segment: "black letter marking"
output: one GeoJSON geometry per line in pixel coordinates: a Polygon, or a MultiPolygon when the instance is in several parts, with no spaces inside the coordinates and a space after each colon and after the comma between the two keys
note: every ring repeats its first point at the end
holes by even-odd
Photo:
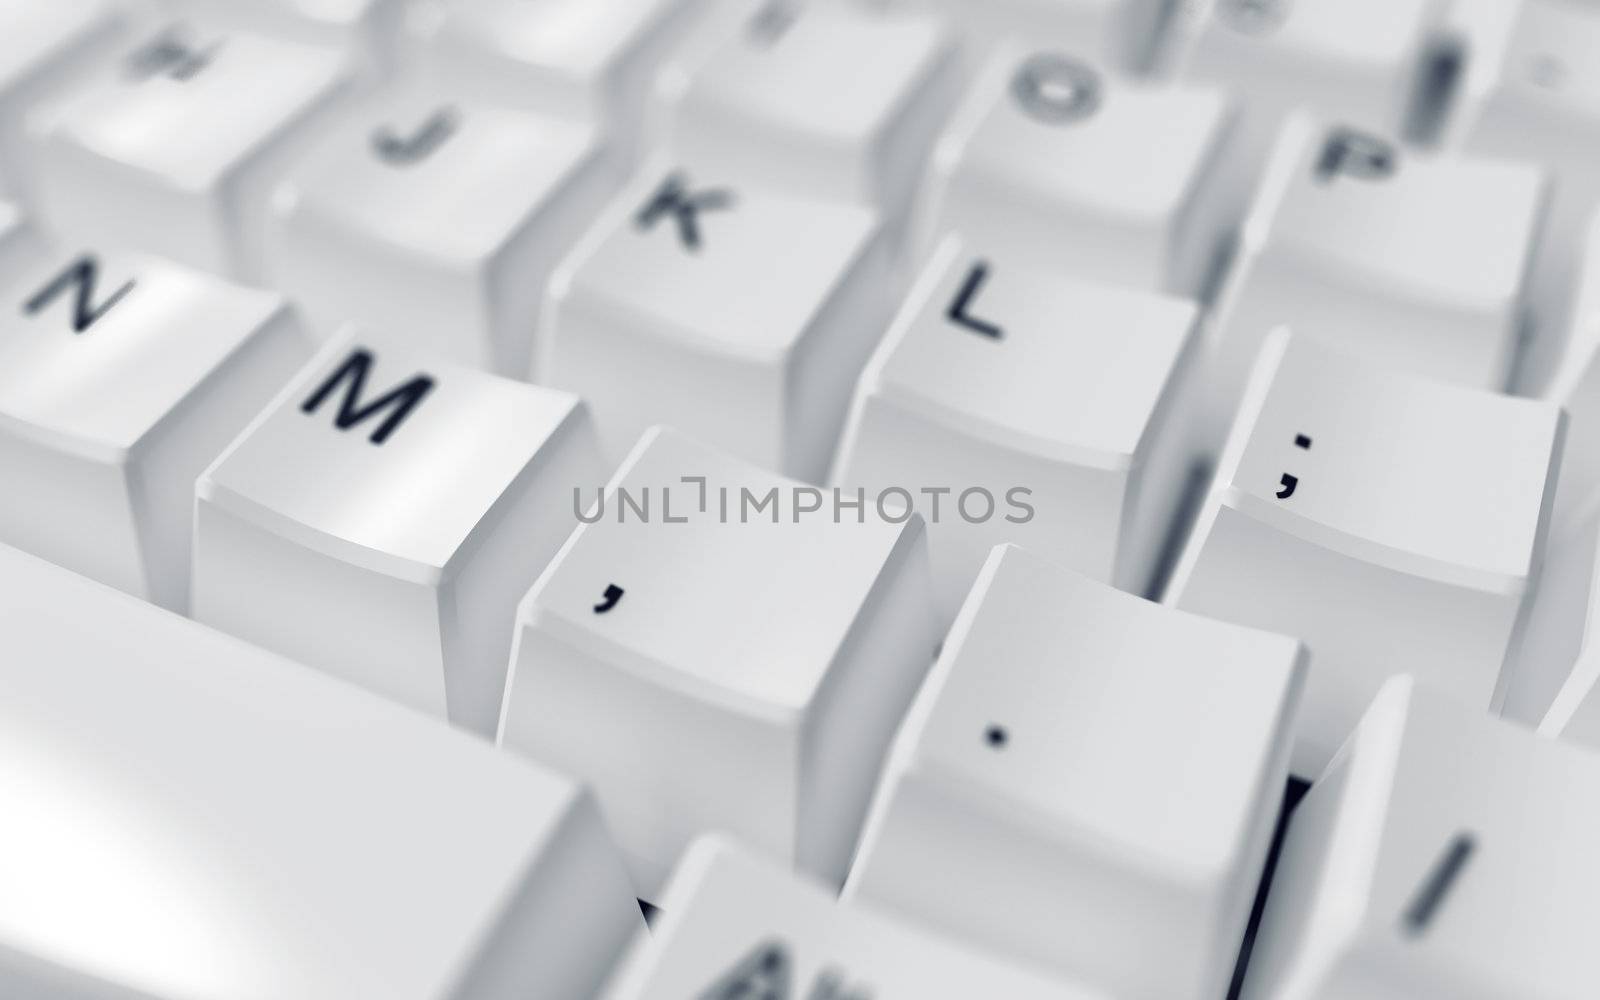
{"type": "Polygon", "coordinates": [[[847,989],[843,974],[835,969],[825,969],[819,973],[808,995],[808,1000],[872,1000],[872,992],[866,988],[847,989]]]}
{"type": "Polygon", "coordinates": [[[1285,473],[1280,479],[1281,487],[1275,494],[1279,499],[1288,499],[1294,494],[1299,480],[1293,475],[1285,473]]]}
{"type": "Polygon", "coordinates": [[[1011,81],[1011,93],[1024,112],[1039,121],[1049,124],[1061,124],[1078,121],[1092,116],[1100,105],[1101,80],[1098,73],[1086,64],[1059,54],[1039,53],[1029,57],[1019,66],[1011,81]]]}
{"type": "Polygon", "coordinates": [[[787,948],[775,939],[760,944],[730,970],[699,995],[698,1000],[789,1000],[791,989],[791,961],[787,948]]]}
{"type": "Polygon", "coordinates": [[[1330,183],[1341,174],[1368,180],[1379,180],[1392,176],[1397,169],[1398,157],[1393,146],[1381,138],[1344,127],[1334,129],[1327,135],[1314,173],[1319,182],[1330,183]]]}
{"type": "Polygon", "coordinates": [[[130,279],[97,306],[92,303],[98,275],[98,263],[93,256],[86,255],[79,258],[58,274],[45,286],[38,291],[23,305],[25,314],[33,315],[48,307],[50,303],[70,286],[76,286],[72,320],[74,333],[83,333],[121,300],[136,284],[130,279]]]}
{"type": "Polygon", "coordinates": [[[357,348],[347,359],[302,405],[302,412],[312,414],[336,387],[348,378],[349,385],[339,404],[335,425],[339,430],[345,430],[393,405],[393,410],[369,437],[372,444],[382,445],[434,386],[434,380],[426,375],[419,375],[369,404],[361,406],[360,399],[373,358],[371,352],[357,348]]]}
{"type": "Polygon", "coordinates": [[[771,45],[786,33],[798,18],[800,13],[789,0],[770,0],[748,21],[748,35],[757,44],[771,45]]]}
{"type": "Polygon", "coordinates": [[[683,176],[675,173],[668,176],[636,216],[636,225],[642,230],[651,230],[664,215],[671,214],[676,219],[679,236],[685,247],[696,251],[701,244],[697,215],[699,211],[721,209],[731,206],[733,199],[732,193],[725,189],[714,189],[691,194],[687,193],[683,176]]]}
{"type": "Polygon", "coordinates": [[[380,128],[372,134],[372,145],[379,157],[389,164],[397,166],[407,166],[420,161],[428,156],[452,136],[459,127],[459,115],[455,107],[445,106],[434,112],[411,136],[404,138],[398,137],[386,126],[380,128]]]}
{"type": "Polygon", "coordinates": [[[127,73],[130,78],[141,80],[162,74],[179,81],[188,81],[208,66],[223,43],[219,40],[203,50],[194,48],[177,32],[169,31],[158,36],[131,54],[127,62],[127,73]]]}
{"type": "Polygon", "coordinates": [[[968,310],[988,275],[988,264],[984,261],[978,261],[973,264],[958,293],[947,312],[947,318],[952,322],[994,339],[999,339],[1004,333],[999,326],[971,315],[968,310]]]}
{"type": "Polygon", "coordinates": [[[592,608],[596,614],[604,614],[613,609],[624,595],[624,589],[614,584],[608,584],[603,595],[603,601],[592,608]]]}
{"type": "Polygon", "coordinates": [[[1404,915],[1405,928],[1412,937],[1421,934],[1438,909],[1475,849],[1475,840],[1469,832],[1461,832],[1454,837],[1442,856],[1418,891],[1404,915]]]}
{"type": "Polygon", "coordinates": [[[1289,0],[1222,0],[1217,11],[1220,18],[1232,28],[1242,33],[1256,35],[1266,34],[1278,28],[1286,19],[1290,5],[1289,0]]]}

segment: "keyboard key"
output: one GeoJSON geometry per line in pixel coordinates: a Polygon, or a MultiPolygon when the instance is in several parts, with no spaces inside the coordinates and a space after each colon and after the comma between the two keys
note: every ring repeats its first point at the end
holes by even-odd
{"type": "Polygon", "coordinates": [[[7,637],[0,678],[0,795],[7,807],[0,834],[0,995],[13,998],[136,997],[160,1000],[224,997],[264,1000],[428,999],[514,995],[565,1000],[590,998],[641,919],[594,805],[580,786],[345,685],[0,545],[0,633],[7,637]]]}
{"type": "Polygon", "coordinates": [[[486,735],[492,732],[501,701],[516,603],[572,530],[576,488],[603,481],[582,402],[569,395],[390,350],[375,350],[353,334],[333,341],[203,476],[197,486],[193,617],[486,735]]]}
{"type": "Polygon", "coordinates": [[[1234,117],[1230,102],[1219,92],[1140,83],[1113,77],[1089,61],[1066,51],[1010,47],[993,56],[940,141],[932,165],[921,240],[924,245],[946,231],[957,230],[981,252],[1030,260],[1061,272],[1186,295],[1197,295],[1209,281],[1222,238],[1236,221],[1219,216],[1212,191],[1225,175],[1225,150],[1234,117]]]}
{"type": "Polygon", "coordinates": [[[327,333],[352,320],[405,346],[520,378],[528,372],[539,305],[549,271],[597,214],[615,184],[590,129],[513,111],[409,97],[385,101],[355,117],[298,163],[274,197],[268,257],[273,281],[305,305],[315,325],[327,333]]]}
{"type": "MultiPolygon", "coordinates": [[[[1513,647],[1505,669],[1505,697],[1500,716],[1532,726],[1539,725],[1574,670],[1574,665],[1588,642],[1588,621],[1600,619],[1590,610],[1600,596],[1597,562],[1600,558],[1600,508],[1593,505],[1567,523],[1552,523],[1536,583],[1529,599],[1526,624],[1513,647]]],[[[1566,476],[1566,459],[1562,460],[1561,479],[1566,476]]]]}
{"type": "Polygon", "coordinates": [[[1531,304],[1538,320],[1539,334],[1531,343],[1518,385],[1531,393],[1544,388],[1560,362],[1568,325],[1575,317],[1571,292],[1578,278],[1591,218],[1600,202],[1600,185],[1593,168],[1600,146],[1600,7],[1563,0],[1527,0],[1507,7],[1510,24],[1499,50],[1478,61],[1488,69],[1478,86],[1465,88],[1461,143],[1467,151],[1479,155],[1538,161],[1556,175],[1538,265],[1530,272],[1531,304]]]}
{"type": "Polygon", "coordinates": [[[1499,710],[1501,669],[1524,614],[1524,597],[1539,568],[1564,420],[1555,406],[1455,387],[1371,366],[1306,338],[1280,330],[1267,338],[1205,505],[1169,589],[1169,600],[1181,609],[1302,638],[1314,654],[1292,772],[1314,780],[1385,678],[1402,670],[1442,685],[1481,709],[1499,710]]]}
{"type": "Polygon", "coordinates": [[[1541,396],[1565,409],[1569,420],[1553,522],[1559,528],[1571,527],[1579,513],[1588,509],[1600,494],[1600,213],[1591,218],[1582,263],[1572,295],[1573,304],[1568,332],[1560,338],[1566,349],[1552,381],[1541,396]]]}
{"type": "Polygon", "coordinates": [[[936,997],[1004,997],[1008,1000],[1110,1000],[1105,996],[1010,965],[864,907],[840,906],[827,888],[793,876],[777,865],[717,838],[702,838],[683,856],[663,906],[663,915],[648,937],[640,937],[603,996],[605,1000],[788,1000],[925,1000],[936,997]]]}
{"type": "Polygon", "coordinates": [[[0,490],[0,540],[178,612],[187,608],[194,480],[312,354],[312,343],[281,296],[245,288],[159,260],[88,251],[38,257],[7,290],[0,325],[0,468],[6,469],[6,487],[0,490]]]}
{"type": "Polygon", "coordinates": [[[400,21],[404,0],[169,0],[181,11],[213,24],[254,31],[308,44],[339,47],[356,53],[370,66],[381,66],[387,61],[400,21]]]}
{"type": "Polygon", "coordinates": [[[837,885],[843,879],[884,749],[927,669],[936,641],[921,520],[877,511],[870,498],[856,509],[839,509],[832,496],[723,456],[668,429],[648,432],[521,608],[499,740],[590,783],[631,866],[637,895],[653,901],[671,865],[697,833],[720,829],[837,885]]]}
{"type": "Polygon", "coordinates": [[[1214,998],[1225,994],[1276,821],[1307,655],[1296,640],[1172,611],[1070,573],[1012,545],[995,547],[895,743],[845,891],[846,900],[868,902],[971,943],[1129,998],[1214,998]]]}
{"type": "Polygon", "coordinates": [[[1222,88],[1241,96],[1245,108],[1231,142],[1235,156],[1231,187],[1234,197],[1248,197],[1285,115],[1296,108],[1308,108],[1319,116],[1361,131],[1401,136],[1413,120],[1430,118],[1446,95],[1428,94],[1423,66],[1446,32],[1447,4],[1435,0],[1202,0],[1181,29],[1180,79],[1222,88]]]}
{"type": "MultiPolygon", "coordinates": [[[[1570,542],[1575,555],[1552,548],[1553,560],[1561,560],[1564,565],[1581,561],[1590,574],[1576,587],[1570,579],[1557,580],[1569,585],[1558,592],[1559,606],[1568,612],[1561,623],[1570,627],[1557,635],[1564,642],[1558,647],[1553,643],[1542,651],[1566,652],[1576,649],[1576,655],[1563,663],[1552,658],[1532,664],[1551,668],[1538,677],[1542,680],[1550,678],[1563,664],[1567,667],[1542,719],[1537,720],[1539,734],[1561,739],[1589,748],[1600,750],[1600,644],[1595,643],[1590,622],[1600,623],[1594,607],[1600,600],[1600,580],[1595,575],[1599,518],[1595,518],[1581,536],[1570,542]]],[[[1545,593],[1542,589],[1538,599],[1544,600],[1545,593]]]]}
{"type": "Polygon", "coordinates": [[[25,117],[42,97],[55,93],[79,76],[85,68],[108,53],[125,23],[120,6],[112,0],[5,0],[0,5],[0,193],[13,192],[27,178],[25,117]]]}
{"type": "Polygon", "coordinates": [[[1507,385],[1527,318],[1525,280],[1544,209],[1546,182],[1538,168],[1509,162],[1413,156],[1381,136],[1297,117],[1284,129],[1264,186],[1244,229],[1240,258],[1220,301],[1212,382],[1216,423],[1229,417],[1263,338],[1274,327],[1287,323],[1300,335],[1326,341],[1391,368],[1469,386],[1499,390],[1507,385]]]}
{"type": "Polygon", "coordinates": [[[791,16],[757,16],[687,75],[671,74],[661,87],[670,120],[666,136],[674,157],[701,170],[777,186],[803,194],[878,207],[893,226],[904,216],[943,117],[955,100],[961,83],[955,42],[938,19],[912,14],[880,13],[844,4],[821,3],[787,11],[791,16]]]}
{"type": "Polygon", "coordinates": [[[1579,1000],[1594,995],[1593,929],[1600,924],[1600,867],[1594,863],[1592,831],[1600,820],[1600,757],[1532,735],[1402,677],[1389,680],[1326,776],[1312,787],[1293,813],[1242,994],[1243,1000],[1330,1000],[1335,997],[1450,997],[1579,1000]]]}
{"type": "Polygon", "coordinates": [[[418,60],[433,92],[577,120],[598,128],[626,153],[643,127],[643,114],[655,74],[683,37],[700,19],[706,0],[457,0],[433,5],[417,18],[418,60]]]}
{"type": "Polygon", "coordinates": [[[977,44],[1026,39],[1031,46],[1086,53],[1099,62],[1128,71],[1144,71],[1157,56],[1167,18],[1166,4],[1158,0],[987,0],[981,4],[963,0],[901,0],[909,6],[929,8],[960,26],[964,45],[971,49],[977,44]]]}
{"type": "Polygon", "coordinates": [[[588,234],[554,277],[534,368],[536,380],[576,392],[593,406],[608,461],[619,462],[647,427],[664,422],[750,461],[811,482],[823,481],[844,419],[851,389],[891,311],[889,245],[874,214],[864,207],[798,198],[730,181],[726,176],[658,165],[641,173],[588,234]]]}
{"type": "Polygon", "coordinates": [[[908,490],[928,525],[930,550],[943,619],[951,619],[993,544],[1015,540],[1101,581],[1138,593],[1149,588],[1188,473],[1183,390],[1197,340],[1195,303],[1127,288],[1080,282],[1003,257],[978,257],[950,237],[934,256],[864,376],[834,478],[840,486],[908,490]]]}
{"type": "Polygon", "coordinates": [[[198,267],[252,280],[261,274],[260,247],[268,194],[285,167],[309,147],[317,130],[333,120],[351,88],[352,75],[338,51],[284,42],[250,34],[171,30],[138,49],[116,81],[72,101],[46,128],[39,153],[41,192],[46,213],[62,230],[98,245],[134,246],[198,267]]]}
{"type": "Polygon", "coordinates": [[[13,280],[27,268],[42,252],[39,236],[18,207],[10,202],[0,199],[0,287],[13,280]]]}

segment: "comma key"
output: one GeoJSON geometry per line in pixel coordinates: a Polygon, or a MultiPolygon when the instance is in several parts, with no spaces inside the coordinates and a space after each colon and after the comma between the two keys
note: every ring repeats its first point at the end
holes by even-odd
{"type": "Polygon", "coordinates": [[[867,505],[860,519],[809,506],[799,484],[708,448],[669,428],[649,430],[521,605],[499,742],[581,778],[593,788],[633,872],[637,896],[653,902],[672,863],[698,833],[722,829],[791,866],[837,884],[843,879],[883,754],[937,644],[922,520],[890,521],[867,505]],[[761,510],[737,512],[745,495],[772,500],[761,510]],[[616,591],[597,605],[602,585],[616,591]]]}

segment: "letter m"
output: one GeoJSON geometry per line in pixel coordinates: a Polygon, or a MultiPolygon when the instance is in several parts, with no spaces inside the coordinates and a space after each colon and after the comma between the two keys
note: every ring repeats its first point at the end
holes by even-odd
{"type": "Polygon", "coordinates": [[[342,383],[347,384],[335,418],[335,426],[342,431],[388,410],[386,415],[370,435],[370,442],[376,445],[383,444],[431,390],[435,383],[431,377],[421,374],[365,405],[361,402],[368,372],[373,362],[373,354],[363,349],[356,349],[316,390],[302,405],[302,413],[313,414],[342,383]]]}

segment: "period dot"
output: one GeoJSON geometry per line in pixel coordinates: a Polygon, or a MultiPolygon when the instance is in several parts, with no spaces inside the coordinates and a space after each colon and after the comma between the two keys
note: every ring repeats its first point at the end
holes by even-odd
{"type": "Polygon", "coordinates": [[[1000,749],[1004,747],[1008,740],[1008,736],[1007,732],[1003,727],[996,725],[991,725],[986,730],[985,737],[988,745],[996,749],[1000,749]]]}
{"type": "Polygon", "coordinates": [[[1295,445],[1300,448],[1309,450],[1312,444],[1312,439],[1304,434],[1297,434],[1294,440],[1295,445]]]}

